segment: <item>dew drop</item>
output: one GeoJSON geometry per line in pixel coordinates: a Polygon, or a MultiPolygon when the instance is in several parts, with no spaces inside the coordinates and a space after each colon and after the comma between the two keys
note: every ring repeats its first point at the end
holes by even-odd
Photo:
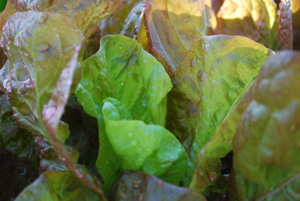
{"type": "Polygon", "coordinates": [[[120,85],[123,86],[124,84],[124,82],[121,82],[120,85]]]}
{"type": "Polygon", "coordinates": [[[131,144],[133,145],[137,145],[137,141],[132,141],[131,144]]]}
{"type": "Polygon", "coordinates": [[[123,46],[120,45],[119,48],[120,50],[123,49],[123,46]]]}

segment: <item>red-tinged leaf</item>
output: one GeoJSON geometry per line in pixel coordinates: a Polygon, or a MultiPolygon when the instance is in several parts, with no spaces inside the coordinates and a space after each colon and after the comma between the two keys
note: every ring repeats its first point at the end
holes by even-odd
{"type": "Polygon", "coordinates": [[[292,50],[293,48],[293,33],[292,18],[291,1],[289,0],[282,0],[279,6],[280,8],[279,12],[280,12],[279,16],[279,20],[278,39],[281,46],[281,50],[292,50]]]}
{"type": "Polygon", "coordinates": [[[236,129],[235,136],[232,143],[234,157],[233,158],[233,166],[234,170],[231,174],[231,178],[230,195],[232,200],[299,200],[300,191],[299,187],[300,181],[300,173],[299,144],[300,130],[300,52],[284,51],[269,58],[263,67],[260,74],[249,90],[250,94],[249,102],[242,114],[236,129]]]}
{"type": "Polygon", "coordinates": [[[54,0],[8,0],[7,5],[4,11],[0,15],[0,38],[2,35],[2,28],[5,24],[9,17],[12,16],[15,12],[36,11],[49,11],[57,13],[62,14],[70,18],[79,28],[83,32],[84,32],[115,12],[121,2],[121,0],[66,0],[52,1],[54,0]]]}
{"type": "Polygon", "coordinates": [[[277,37],[278,21],[276,4],[271,0],[225,0],[217,15],[217,27],[215,31],[216,34],[239,35],[245,36],[250,38],[260,43],[273,50],[279,50],[279,45],[277,37]]]}
{"type": "MultiPolygon", "coordinates": [[[[43,107],[50,99],[52,93],[56,87],[56,83],[62,70],[73,57],[75,47],[82,42],[82,34],[69,19],[59,14],[31,12],[17,13],[10,18],[4,28],[2,43],[5,52],[9,60],[1,71],[0,75],[2,88],[9,96],[15,120],[27,130],[32,132],[43,160],[41,162],[41,170],[65,168],[63,164],[53,156],[58,156],[50,145],[48,135],[42,120],[42,113],[43,107]],[[70,31],[72,29],[72,34],[65,35],[70,31]]],[[[68,127],[65,123],[60,122],[58,130],[60,139],[64,141],[69,135],[68,127]]]]}
{"type": "MultiPolygon", "coordinates": [[[[95,25],[111,15],[115,12],[122,0],[61,0],[59,1],[54,1],[46,10],[62,14],[67,16],[71,18],[73,22],[77,25],[82,32],[84,32],[95,25]]],[[[51,2],[50,0],[47,1],[51,2]]]]}
{"type": "Polygon", "coordinates": [[[43,119],[45,123],[49,137],[55,149],[59,155],[65,163],[68,168],[80,181],[94,191],[101,195],[102,199],[105,200],[104,194],[101,189],[101,185],[99,181],[95,177],[78,167],[73,161],[68,151],[65,147],[63,142],[59,139],[57,131],[58,126],[68,99],[72,84],[74,74],[76,67],[78,55],[81,47],[81,43],[75,47],[75,52],[72,58],[67,65],[63,70],[57,83],[57,86],[53,93],[51,98],[48,104],[44,105],[43,114],[43,119]]]}
{"type": "Polygon", "coordinates": [[[139,33],[142,24],[142,20],[144,13],[145,0],[128,0],[126,1],[122,1],[122,2],[115,13],[109,18],[104,19],[101,23],[100,21],[99,25],[101,32],[101,37],[111,34],[119,34],[127,36],[136,39],[138,33],[139,33]]]}
{"type": "Polygon", "coordinates": [[[187,54],[193,43],[199,40],[202,36],[206,34],[207,28],[207,19],[204,0],[197,0],[193,1],[185,0],[175,0],[171,1],[165,0],[147,0],[145,14],[146,19],[145,21],[149,44],[149,50],[164,66],[169,75],[173,74],[177,67],[183,60],[187,54]]]}
{"type": "MultiPolygon", "coordinates": [[[[168,108],[166,128],[172,132],[181,142],[187,151],[190,160],[189,169],[185,179],[185,185],[188,185],[193,176],[196,169],[197,161],[197,155],[205,149],[205,145],[210,141],[217,129],[236,105],[258,74],[269,53],[266,47],[245,37],[237,36],[232,36],[218,35],[216,36],[205,36],[191,48],[188,55],[176,70],[173,78],[174,88],[168,95],[168,108]]],[[[195,175],[191,185],[193,189],[203,192],[202,183],[207,181],[195,175]]],[[[217,174],[208,175],[208,181],[216,179],[217,174]]]]}
{"type": "Polygon", "coordinates": [[[163,181],[153,176],[140,172],[135,172],[125,171],[118,181],[116,181],[114,186],[111,192],[110,199],[113,201],[134,200],[151,201],[179,201],[183,200],[188,201],[206,201],[205,197],[198,193],[190,189],[178,187],[163,181]]]}

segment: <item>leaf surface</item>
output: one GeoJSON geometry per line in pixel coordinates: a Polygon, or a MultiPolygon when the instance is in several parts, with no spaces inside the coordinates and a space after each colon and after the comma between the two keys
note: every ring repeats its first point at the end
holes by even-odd
{"type": "Polygon", "coordinates": [[[280,7],[279,12],[279,20],[278,39],[281,46],[281,50],[292,50],[293,48],[293,33],[292,16],[292,12],[291,1],[289,0],[285,0],[281,2],[279,6],[280,7]]]}
{"type": "Polygon", "coordinates": [[[195,171],[197,156],[212,137],[218,127],[234,107],[258,74],[261,66],[264,62],[269,54],[267,48],[247,38],[239,36],[226,36],[220,35],[218,36],[205,36],[191,48],[188,55],[176,70],[173,78],[174,88],[168,97],[168,110],[167,123],[166,127],[181,141],[187,151],[191,162],[189,168],[190,169],[186,183],[188,183],[195,171]]]}
{"type": "Polygon", "coordinates": [[[147,0],[145,13],[146,21],[146,27],[149,43],[150,52],[157,57],[157,58],[165,67],[167,71],[171,76],[177,67],[183,60],[191,47],[193,43],[197,42],[202,36],[206,34],[207,27],[206,26],[206,18],[205,5],[203,0],[197,0],[193,1],[185,0],[184,1],[180,0],[147,0]]]}
{"type": "Polygon", "coordinates": [[[37,169],[39,165],[39,157],[38,152],[33,139],[29,132],[22,128],[12,119],[13,113],[11,104],[9,103],[7,95],[0,92],[0,112],[1,110],[0,117],[0,147],[8,151],[14,155],[14,157],[20,161],[37,169]]]}
{"type": "MultiPolygon", "coordinates": [[[[82,42],[82,35],[80,32],[69,19],[61,15],[52,13],[42,13],[31,11],[26,12],[17,13],[10,18],[6,27],[4,28],[2,42],[5,53],[9,61],[3,70],[6,73],[2,73],[1,79],[6,92],[10,98],[15,120],[26,129],[33,133],[36,143],[39,144],[38,149],[42,150],[48,147],[50,139],[45,125],[42,119],[42,113],[44,106],[50,99],[56,87],[56,83],[58,80],[62,71],[70,60],[77,60],[75,53],[75,48],[82,42]],[[72,34],[66,35],[67,30],[72,30],[72,34]]],[[[65,123],[60,122],[58,130],[60,140],[65,141],[69,134],[68,127],[65,123]]],[[[50,151],[46,160],[41,162],[42,169],[51,168],[52,165],[57,166],[59,164],[51,164],[52,156],[56,151],[50,151]]]]}
{"type": "Polygon", "coordinates": [[[174,135],[161,126],[155,125],[146,125],[143,121],[134,120],[128,110],[118,101],[112,98],[108,98],[104,100],[104,104],[102,110],[107,136],[112,147],[118,158],[120,165],[123,170],[139,170],[159,177],[171,183],[178,184],[185,172],[187,161],[187,155],[184,149],[180,143],[175,137],[174,135]]]}
{"type": "Polygon", "coordinates": [[[215,30],[216,34],[239,35],[245,36],[250,38],[262,44],[271,49],[275,50],[279,49],[279,44],[277,38],[278,21],[276,5],[273,0],[241,0],[237,1],[233,0],[225,0],[220,10],[217,15],[217,29],[215,30]]]}
{"type": "Polygon", "coordinates": [[[115,13],[109,18],[104,19],[102,22],[100,22],[98,26],[100,27],[102,37],[107,35],[110,34],[119,34],[127,36],[127,37],[136,38],[138,33],[139,33],[142,23],[142,18],[143,18],[145,2],[142,0],[130,0],[126,1],[122,1],[122,2],[115,13]]]}
{"type": "Polygon", "coordinates": [[[263,67],[259,76],[250,89],[251,95],[250,101],[239,122],[233,142],[233,150],[234,154],[233,165],[234,171],[231,176],[231,195],[232,199],[245,200],[266,200],[270,199],[281,200],[298,200],[300,195],[299,188],[300,177],[299,168],[299,143],[297,139],[300,134],[300,119],[299,115],[300,107],[299,85],[300,69],[300,52],[285,51],[269,58],[269,59],[263,67]]]}
{"type": "Polygon", "coordinates": [[[187,188],[182,188],[174,186],[159,179],[153,176],[140,172],[133,172],[127,171],[123,173],[123,174],[114,186],[111,193],[111,201],[132,200],[140,200],[149,201],[153,200],[160,201],[184,201],[182,200],[191,201],[205,201],[206,199],[200,194],[194,191],[187,188]]]}
{"type": "Polygon", "coordinates": [[[72,200],[86,200],[97,201],[102,200],[101,197],[90,189],[80,183],[70,172],[62,171],[48,171],[43,174],[31,184],[24,189],[16,199],[16,201],[35,201],[42,200],[49,201],[72,200]]]}
{"type": "Polygon", "coordinates": [[[107,137],[102,113],[103,101],[106,98],[111,97],[116,99],[122,103],[128,110],[134,120],[140,120],[147,124],[151,124],[164,125],[166,114],[166,95],[171,90],[172,86],[170,79],[164,70],[163,66],[157,62],[155,58],[142,49],[141,45],[135,40],[120,35],[108,36],[101,39],[100,49],[97,53],[81,63],[83,71],[83,77],[76,91],[76,95],[80,103],[88,114],[98,119],[99,136],[100,148],[97,163],[97,167],[105,182],[104,187],[106,193],[116,178],[119,171],[120,167],[117,157],[107,137]]]}

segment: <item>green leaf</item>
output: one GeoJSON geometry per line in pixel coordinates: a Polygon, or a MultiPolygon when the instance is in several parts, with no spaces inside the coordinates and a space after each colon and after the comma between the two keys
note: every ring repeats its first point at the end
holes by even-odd
{"type": "Polygon", "coordinates": [[[205,5],[203,0],[196,0],[192,1],[186,0],[174,0],[170,1],[166,0],[147,0],[145,13],[147,32],[148,30],[149,49],[152,54],[156,56],[159,61],[165,66],[167,72],[172,75],[175,70],[185,57],[193,43],[197,42],[207,32],[205,5]]]}
{"type": "Polygon", "coordinates": [[[233,165],[234,171],[231,176],[231,196],[236,200],[298,200],[300,195],[299,187],[300,177],[300,160],[298,156],[299,150],[299,141],[297,140],[300,135],[300,98],[299,93],[300,85],[299,81],[300,75],[300,52],[285,51],[277,54],[269,59],[263,67],[259,76],[250,89],[250,101],[241,118],[238,124],[233,142],[233,150],[234,154],[233,165]]]}
{"type": "Polygon", "coordinates": [[[2,0],[0,3],[0,12],[1,12],[5,9],[7,1],[8,0],[2,0]]]}
{"type": "Polygon", "coordinates": [[[118,35],[108,36],[101,39],[101,44],[100,49],[97,53],[81,63],[83,71],[82,79],[76,91],[76,96],[86,112],[98,119],[99,136],[100,148],[97,163],[97,167],[105,182],[104,187],[105,192],[108,192],[112,183],[116,178],[121,165],[115,160],[117,157],[107,137],[102,113],[103,100],[108,97],[114,98],[121,102],[129,111],[134,120],[140,120],[147,124],[153,124],[164,125],[166,114],[166,95],[171,90],[172,86],[170,79],[164,70],[163,66],[157,62],[155,58],[142,49],[141,45],[134,40],[118,35]]]}
{"type": "Polygon", "coordinates": [[[188,153],[191,161],[187,177],[186,186],[195,171],[197,156],[211,138],[218,127],[235,106],[241,97],[251,84],[259,72],[261,66],[269,54],[267,48],[247,38],[239,36],[205,36],[191,48],[188,55],[176,70],[173,78],[174,88],[168,97],[168,114],[166,127],[181,141],[188,153]]]}
{"type": "Polygon", "coordinates": [[[182,188],[174,186],[159,179],[153,176],[140,172],[133,172],[127,171],[123,173],[123,174],[114,186],[111,192],[110,200],[114,201],[129,200],[143,200],[168,201],[206,201],[205,197],[187,188],[182,188]]]}
{"type": "Polygon", "coordinates": [[[80,183],[70,172],[58,171],[48,171],[44,173],[36,180],[21,192],[21,193],[16,199],[16,201],[37,201],[41,200],[48,201],[73,200],[85,200],[96,201],[103,200],[100,196],[85,186],[80,183]]]}
{"type": "Polygon", "coordinates": [[[215,30],[216,34],[239,35],[245,36],[250,38],[274,50],[279,50],[279,45],[277,37],[278,27],[278,21],[276,3],[272,0],[241,0],[237,1],[233,0],[225,0],[223,5],[217,15],[217,29],[215,30]]]}
{"type": "Polygon", "coordinates": [[[81,64],[83,71],[82,79],[77,89],[76,94],[79,101],[87,113],[96,118],[101,117],[103,100],[108,97],[112,97],[118,100],[128,108],[134,119],[141,120],[147,123],[151,123],[161,125],[165,125],[166,107],[166,94],[171,90],[172,86],[170,79],[164,70],[161,64],[157,62],[155,58],[142,49],[141,45],[135,40],[119,35],[105,37],[101,39],[101,43],[99,51],[81,64]]]}
{"type": "MultiPolygon", "coordinates": [[[[1,82],[7,93],[10,98],[15,120],[26,129],[33,133],[37,144],[42,143],[43,149],[46,144],[50,145],[48,141],[50,138],[42,117],[42,112],[46,103],[48,103],[56,87],[56,84],[63,70],[72,59],[76,61],[71,64],[76,66],[77,56],[75,52],[76,47],[80,49],[80,45],[82,40],[82,34],[69,19],[61,15],[52,13],[41,13],[30,11],[29,12],[17,13],[12,16],[8,21],[9,26],[4,27],[2,42],[5,53],[9,61],[1,71],[7,73],[1,73],[1,82]],[[71,30],[71,34],[64,34],[71,30]]],[[[60,140],[65,141],[69,134],[68,126],[61,121],[57,130],[60,140]]],[[[51,166],[52,155],[56,153],[52,150],[45,162],[51,166]]],[[[47,168],[47,166],[42,160],[43,166],[47,168]]],[[[53,148],[47,148],[48,150],[53,148]]]]}
{"type": "Polygon", "coordinates": [[[139,170],[159,177],[173,184],[178,184],[185,172],[187,161],[187,155],[183,147],[174,135],[161,126],[155,125],[148,125],[141,121],[134,120],[131,116],[126,107],[116,100],[112,98],[108,98],[104,100],[104,104],[102,110],[104,118],[105,130],[109,141],[119,161],[120,165],[123,170],[139,170]]]}

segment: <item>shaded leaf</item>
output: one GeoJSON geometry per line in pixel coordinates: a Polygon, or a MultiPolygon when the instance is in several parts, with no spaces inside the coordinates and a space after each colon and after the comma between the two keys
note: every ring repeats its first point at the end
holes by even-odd
{"type": "Polygon", "coordinates": [[[153,176],[140,172],[135,172],[125,171],[123,174],[115,184],[111,192],[111,197],[109,198],[113,201],[134,200],[153,201],[151,200],[160,201],[204,201],[206,200],[202,195],[187,188],[182,188],[174,186],[159,179],[153,176]]]}
{"type": "Polygon", "coordinates": [[[167,72],[172,76],[173,73],[184,58],[193,44],[201,38],[201,36],[205,35],[207,31],[205,5],[203,0],[197,0],[193,1],[185,0],[186,1],[178,0],[169,1],[167,0],[147,0],[145,13],[146,21],[146,27],[149,43],[149,50],[165,67],[167,72]]]}
{"type": "Polygon", "coordinates": [[[97,175],[100,180],[101,178],[98,172],[95,164],[97,159],[99,147],[98,130],[97,120],[90,116],[85,113],[82,107],[78,102],[75,95],[70,96],[62,118],[64,122],[68,123],[70,131],[70,137],[66,141],[66,145],[72,146],[76,148],[80,154],[78,161],[79,164],[84,164],[92,174],[97,175]]]}
{"type": "Polygon", "coordinates": [[[276,4],[271,0],[238,0],[240,1],[232,0],[225,0],[220,10],[217,15],[217,23],[218,25],[215,31],[218,34],[236,35],[240,35],[248,37],[262,44],[271,49],[275,50],[279,49],[279,44],[277,39],[278,19],[277,15],[276,4]]]}
{"type": "MultiPolygon", "coordinates": [[[[261,66],[264,62],[269,54],[267,48],[247,38],[239,36],[220,36],[205,36],[191,48],[188,55],[176,70],[173,78],[174,88],[168,97],[168,110],[167,123],[166,127],[179,139],[186,149],[190,159],[189,171],[187,177],[186,186],[195,172],[197,156],[211,138],[219,126],[234,107],[258,74],[261,66]]],[[[192,188],[200,190],[194,187],[197,184],[192,184],[192,188]]]]}
{"type": "Polygon", "coordinates": [[[300,50],[300,39],[299,41],[300,33],[300,2],[297,0],[292,0],[292,7],[293,29],[293,36],[294,34],[293,41],[293,45],[294,49],[300,50]]]}
{"type": "Polygon", "coordinates": [[[100,27],[102,37],[107,35],[110,34],[119,34],[124,35],[128,37],[135,38],[139,31],[141,27],[143,14],[143,9],[145,4],[144,0],[129,0],[127,1],[122,1],[122,2],[114,14],[110,17],[105,19],[101,22],[100,22],[98,26],[100,27]]]}
{"type": "Polygon", "coordinates": [[[1,188],[0,200],[4,201],[9,200],[14,200],[21,191],[38,177],[38,173],[35,168],[29,166],[25,163],[20,161],[17,159],[9,152],[0,147],[0,190],[1,188]]]}
{"type": "Polygon", "coordinates": [[[19,161],[31,166],[38,170],[39,160],[39,156],[36,148],[35,143],[29,132],[19,127],[17,123],[12,119],[13,112],[10,104],[8,100],[7,95],[3,94],[2,95],[0,91],[0,112],[1,110],[0,117],[0,147],[8,151],[14,155],[19,161]]]}
{"type": "Polygon", "coordinates": [[[20,195],[16,199],[16,201],[37,201],[42,200],[49,201],[72,200],[89,200],[93,201],[93,200],[97,201],[102,200],[101,197],[90,189],[80,183],[70,172],[60,171],[48,171],[44,173],[36,180],[22,191],[20,195]]]}
{"type": "Polygon", "coordinates": [[[300,193],[299,190],[300,175],[299,170],[299,145],[298,138],[300,134],[300,101],[299,90],[300,86],[299,82],[300,74],[300,53],[284,51],[270,58],[263,67],[259,76],[250,89],[251,95],[250,101],[239,122],[233,142],[233,149],[234,155],[231,191],[236,195],[231,194],[232,199],[241,200],[299,200],[300,193]]]}

